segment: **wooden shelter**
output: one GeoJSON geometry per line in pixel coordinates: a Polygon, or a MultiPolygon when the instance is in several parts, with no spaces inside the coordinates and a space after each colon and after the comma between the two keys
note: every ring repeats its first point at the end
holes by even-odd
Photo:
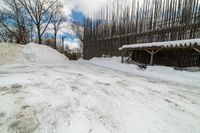
{"type": "MultiPolygon", "coordinates": [[[[189,61],[192,63],[190,64],[186,63],[190,66],[196,66],[200,67],[200,39],[190,39],[188,40],[169,41],[167,42],[155,42],[151,43],[137,44],[125,45],[118,49],[120,50],[122,54],[121,53],[122,64],[124,61],[124,56],[128,54],[129,54],[128,59],[127,61],[132,60],[134,60],[134,55],[137,54],[138,51],[143,51],[149,54],[149,59],[150,59],[148,64],[151,65],[155,64],[154,59],[156,54],[160,52],[161,53],[168,52],[166,51],[171,51],[175,50],[177,54],[178,53],[188,53],[185,51],[191,51],[196,52],[196,61],[189,61]]],[[[185,57],[180,57],[184,55],[179,54],[180,58],[178,61],[178,62],[182,62],[180,67],[186,67],[186,65],[182,65],[187,62],[192,59],[190,58],[185,58],[186,55],[183,56],[185,57]]],[[[165,60],[168,58],[162,59],[162,58],[159,60],[158,58],[156,63],[158,65],[163,64],[160,62],[166,62],[170,61],[173,62],[173,60],[165,60]]],[[[141,56],[140,56],[140,58],[146,58],[141,56]]],[[[178,66],[175,64],[173,64],[173,66],[178,66]]],[[[137,60],[141,60],[143,59],[139,59],[137,60]]],[[[159,58],[158,56],[156,57],[159,58]]],[[[166,63],[165,65],[167,65],[166,63]]]]}

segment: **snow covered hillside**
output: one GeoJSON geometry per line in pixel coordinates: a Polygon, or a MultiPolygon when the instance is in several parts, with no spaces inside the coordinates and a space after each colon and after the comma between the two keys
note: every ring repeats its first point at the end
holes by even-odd
{"type": "Polygon", "coordinates": [[[36,44],[34,43],[30,43],[26,45],[14,44],[4,43],[0,43],[0,64],[11,64],[16,63],[33,62],[39,62],[58,61],[62,61],[66,60],[66,57],[63,55],[62,55],[55,50],[47,46],[43,45],[36,44]]]}
{"type": "Polygon", "coordinates": [[[27,46],[2,44],[4,48],[0,48],[1,57],[0,57],[2,65],[0,65],[0,133],[93,133],[200,133],[200,88],[199,73],[179,72],[166,67],[149,67],[146,71],[140,70],[134,65],[120,64],[119,58],[105,59],[94,59],[90,61],[78,61],[76,62],[70,61],[56,51],[48,47],[35,44],[28,44],[27,46]]]}

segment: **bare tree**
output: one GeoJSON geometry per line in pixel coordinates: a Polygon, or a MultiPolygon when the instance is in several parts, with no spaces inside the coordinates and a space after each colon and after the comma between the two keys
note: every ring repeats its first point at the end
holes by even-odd
{"type": "Polygon", "coordinates": [[[7,30],[5,29],[4,28],[1,24],[0,26],[0,41],[7,42],[8,40],[8,36],[9,34],[7,30]]]}
{"type": "Polygon", "coordinates": [[[25,44],[27,41],[28,32],[27,31],[26,21],[27,19],[26,14],[20,3],[19,4],[18,0],[3,0],[5,7],[0,10],[0,24],[3,28],[4,30],[4,34],[1,33],[1,38],[2,36],[5,40],[5,35],[7,34],[14,36],[16,38],[16,42],[19,43],[25,44]]]}
{"type": "Polygon", "coordinates": [[[26,10],[29,15],[31,20],[34,24],[36,28],[38,37],[38,43],[41,44],[42,42],[42,37],[45,32],[47,29],[47,28],[52,21],[53,16],[56,9],[57,8],[53,8],[56,4],[59,1],[57,0],[53,0],[55,1],[49,0],[19,0],[19,1],[23,6],[25,10],[26,10]]]}
{"type": "Polygon", "coordinates": [[[84,30],[82,25],[76,22],[72,21],[71,24],[71,29],[77,38],[78,37],[81,41],[83,37],[83,32],[84,30]]]}
{"type": "Polygon", "coordinates": [[[29,19],[28,20],[28,25],[29,29],[28,27],[29,31],[29,41],[32,42],[33,42],[33,37],[35,33],[35,26],[33,22],[29,19]]]}
{"type": "Polygon", "coordinates": [[[52,18],[52,24],[51,22],[52,26],[52,31],[51,29],[55,43],[54,42],[54,47],[56,50],[57,40],[57,36],[60,29],[64,27],[60,26],[62,25],[62,23],[66,22],[66,18],[68,18],[62,14],[64,14],[62,11],[63,5],[62,7],[61,3],[58,3],[55,5],[56,6],[50,9],[53,10],[52,13],[54,10],[55,8],[55,11],[52,18]]]}

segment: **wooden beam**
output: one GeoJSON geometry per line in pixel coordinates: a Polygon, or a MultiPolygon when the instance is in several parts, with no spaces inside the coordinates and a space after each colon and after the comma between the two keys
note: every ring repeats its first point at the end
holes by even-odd
{"type": "Polygon", "coordinates": [[[155,51],[155,49],[151,49],[151,51],[147,50],[148,49],[144,49],[145,51],[149,53],[151,57],[150,58],[150,65],[153,65],[154,55],[159,52],[162,48],[159,49],[155,51]]]}
{"type": "Polygon", "coordinates": [[[194,50],[200,54],[200,50],[198,48],[192,47],[194,50]]]}
{"type": "Polygon", "coordinates": [[[158,49],[158,50],[154,52],[154,54],[158,53],[162,48],[158,49]]]}
{"type": "Polygon", "coordinates": [[[146,49],[143,49],[150,54],[152,54],[152,52],[146,49]]]}
{"type": "Polygon", "coordinates": [[[133,52],[132,54],[132,51],[127,60],[127,62],[128,62],[132,56],[133,52]]]}

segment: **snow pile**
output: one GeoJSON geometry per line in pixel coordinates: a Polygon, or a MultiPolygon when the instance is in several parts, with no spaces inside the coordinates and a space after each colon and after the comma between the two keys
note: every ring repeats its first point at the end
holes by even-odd
{"type": "Polygon", "coordinates": [[[149,43],[139,44],[134,44],[121,46],[123,47],[119,49],[122,50],[120,49],[130,48],[136,48],[151,47],[173,47],[178,46],[176,47],[181,46],[186,46],[195,45],[195,44],[199,46],[200,46],[200,39],[191,39],[187,40],[180,40],[174,41],[158,42],[149,43]]]}
{"type": "Polygon", "coordinates": [[[4,43],[0,43],[0,65],[3,64],[19,63],[23,62],[25,59],[24,55],[21,51],[23,50],[23,46],[22,45],[14,44],[4,43]]]}
{"type": "Polygon", "coordinates": [[[58,61],[62,61],[66,60],[66,57],[48,46],[36,44],[34,43],[30,43],[26,45],[15,44],[5,43],[0,43],[0,65],[3,64],[11,64],[29,62],[41,62],[58,61]]]}
{"type": "Polygon", "coordinates": [[[45,45],[41,45],[33,43],[30,43],[28,44],[24,47],[23,52],[25,55],[27,60],[33,62],[40,62],[57,61],[61,61],[66,60],[66,57],[54,49],[53,49],[50,47],[45,45]]]}
{"type": "Polygon", "coordinates": [[[200,72],[192,72],[175,70],[171,67],[159,66],[148,66],[146,70],[140,68],[136,65],[132,64],[122,64],[121,61],[120,57],[115,57],[111,58],[94,58],[88,61],[91,63],[97,65],[102,66],[113,69],[123,71],[134,74],[135,75],[149,78],[158,79],[164,81],[187,85],[196,87],[199,86],[200,86],[200,72]]]}

